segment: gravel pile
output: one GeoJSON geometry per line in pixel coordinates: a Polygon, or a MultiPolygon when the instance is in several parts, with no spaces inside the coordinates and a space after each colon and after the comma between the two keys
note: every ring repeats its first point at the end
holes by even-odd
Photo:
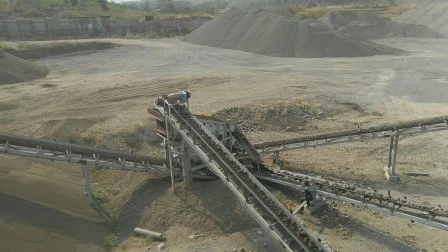
{"type": "Polygon", "coordinates": [[[27,81],[45,77],[49,72],[47,68],[39,66],[33,63],[19,58],[7,53],[0,50],[0,84],[9,84],[27,81]]]}
{"type": "Polygon", "coordinates": [[[444,37],[441,34],[424,25],[414,24],[405,24],[393,22],[383,18],[372,12],[353,12],[346,11],[342,12],[330,12],[320,19],[320,21],[332,28],[338,30],[343,33],[354,36],[361,39],[368,40],[389,37],[414,37],[437,38],[444,37]]]}
{"type": "Polygon", "coordinates": [[[413,24],[420,24],[425,25],[446,36],[448,36],[448,1],[435,1],[431,2],[425,2],[420,4],[414,9],[407,11],[398,17],[395,21],[402,23],[413,24]]]}
{"type": "Polygon", "coordinates": [[[250,132],[251,131],[264,131],[268,130],[275,131],[296,131],[303,130],[303,127],[310,121],[314,119],[322,119],[323,115],[313,110],[312,108],[298,104],[281,104],[279,105],[275,105],[263,107],[257,106],[234,107],[221,110],[213,114],[213,117],[224,121],[228,121],[232,124],[239,126],[242,130],[250,132]]]}
{"type": "Polygon", "coordinates": [[[191,33],[185,36],[184,40],[193,43],[203,45],[244,51],[271,56],[284,57],[356,57],[369,56],[383,54],[398,54],[399,50],[379,45],[351,36],[347,36],[342,33],[332,29],[318,20],[301,20],[294,16],[280,14],[264,9],[232,8],[214,19],[206,23],[191,33]]]}

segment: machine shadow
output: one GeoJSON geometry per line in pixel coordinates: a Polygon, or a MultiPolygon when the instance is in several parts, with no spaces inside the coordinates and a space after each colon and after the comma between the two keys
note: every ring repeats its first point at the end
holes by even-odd
{"type": "Polygon", "coordinates": [[[167,193],[171,185],[170,178],[153,178],[148,180],[145,184],[136,190],[122,208],[120,213],[116,220],[116,223],[112,223],[113,227],[111,228],[119,231],[119,240],[123,241],[132,236],[134,228],[139,226],[139,222],[143,215],[145,208],[152,202],[158,200],[162,196],[167,193]]]}
{"type": "Polygon", "coordinates": [[[331,209],[327,209],[325,212],[321,211],[318,212],[313,215],[322,221],[314,222],[315,225],[320,226],[320,233],[325,229],[334,229],[342,227],[347,228],[348,231],[357,233],[357,234],[384,246],[394,251],[413,251],[417,252],[421,250],[417,248],[417,247],[389,234],[375,228],[367,225],[355,219],[345,216],[341,215],[337,210],[331,209]]]}
{"type": "Polygon", "coordinates": [[[198,182],[194,182],[192,186],[193,193],[202,201],[205,208],[205,214],[222,230],[219,230],[225,234],[231,234],[239,231],[245,238],[253,243],[256,248],[255,250],[260,252],[267,251],[271,252],[280,251],[275,243],[270,239],[268,235],[264,233],[257,223],[253,220],[236,199],[231,191],[219,180],[213,180],[215,181],[198,182]]]}
{"type": "MultiPolygon", "coordinates": [[[[320,210],[312,215],[316,218],[306,218],[312,223],[320,228],[318,233],[322,233],[326,229],[337,229],[342,227],[348,229],[348,231],[356,233],[370,240],[389,248],[394,251],[421,251],[418,248],[400,239],[382,231],[369,226],[353,218],[341,215],[337,210],[328,207],[324,210],[320,210]]],[[[273,192],[280,193],[289,200],[298,202],[299,197],[301,196],[299,192],[269,182],[265,183],[273,192]]],[[[299,219],[300,215],[298,215],[299,219]]]]}

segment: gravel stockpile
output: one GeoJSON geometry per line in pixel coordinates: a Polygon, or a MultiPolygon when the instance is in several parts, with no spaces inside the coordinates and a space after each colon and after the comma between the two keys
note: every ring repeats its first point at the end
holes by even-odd
{"type": "Polygon", "coordinates": [[[441,34],[430,28],[424,25],[418,24],[405,24],[393,22],[383,18],[372,12],[353,12],[346,11],[342,12],[332,12],[327,14],[319,20],[332,28],[340,31],[343,33],[351,35],[361,39],[368,40],[389,37],[414,37],[437,38],[443,37],[441,34]]]}
{"type": "Polygon", "coordinates": [[[254,9],[250,10],[235,8],[231,8],[226,12],[205,24],[185,37],[184,40],[193,43],[203,45],[244,51],[271,56],[286,57],[356,57],[369,56],[381,54],[397,54],[399,50],[379,45],[353,37],[347,36],[340,32],[334,30],[317,20],[300,20],[296,17],[283,15],[275,13],[262,9],[254,9]]]}
{"type": "Polygon", "coordinates": [[[427,2],[419,4],[416,8],[408,11],[399,16],[395,21],[402,23],[413,24],[420,24],[425,25],[446,36],[448,36],[448,1],[436,1],[432,2],[427,2]]]}
{"type": "Polygon", "coordinates": [[[33,63],[19,58],[5,52],[0,51],[0,84],[8,84],[22,82],[36,79],[45,77],[49,72],[47,68],[39,66],[33,63]]]}
{"type": "Polygon", "coordinates": [[[301,131],[305,125],[312,120],[317,119],[321,119],[325,116],[320,112],[318,112],[307,106],[299,104],[280,103],[278,104],[267,104],[259,106],[250,106],[226,108],[216,112],[211,117],[224,121],[227,121],[234,125],[239,126],[242,130],[250,132],[266,130],[279,131],[301,131]]]}

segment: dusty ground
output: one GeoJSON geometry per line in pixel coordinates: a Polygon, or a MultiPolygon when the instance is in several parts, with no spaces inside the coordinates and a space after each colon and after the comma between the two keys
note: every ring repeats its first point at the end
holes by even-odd
{"type": "MultiPolygon", "coordinates": [[[[253,142],[351,127],[361,124],[388,122],[447,114],[448,72],[448,49],[446,40],[427,40],[393,39],[380,42],[410,51],[407,56],[378,56],[365,58],[311,59],[275,58],[234,51],[198,46],[174,40],[113,40],[126,46],[104,51],[77,53],[37,61],[52,70],[46,79],[0,87],[0,119],[2,131],[38,137],[55,137],[73,141],[126,150],[134,149],[153,154],[158,143],[153,134],[146,132],[152,127],[146,109],[158,95],[187,88],[192,91],[191,109],[196,113],[211,114],[225,108],[249,105],[255,107],[281,101],[309,106],[323,116],[289,132],[283,129],[248,132],[253,142]]],[[[0,200],[10,205],[23,204],[27,208],[36,210],[45,222],[31,221],[28,212],[2,207],[0,218],[0,242],[13,251],[60,251],[62,246],[71,247],[73,251],[98,250],[103,244],[103,240],[111,228],[98,222],[100,217],[89,208],[84,195],[79,167],[33,160],[26,160],[2,155],[0,167],[0,200]],[[20,243],[16,234],[32,238],[20,243]],[[51,217],[57,209],[57,222],[51,217]],[[75,221],[80,226],[73,228],[71,221],[75,221]]],[[[165,231],[168,238],[167,251],[230,251],[234,248],[268,250],[269,246],[261,247],[250,241],[262,237],[250,220],[239,213],[223,214],[219,201],[204,199],[203,189],[216,188],[213,199],[217,199],[228,193],[216,183],[195,185],[191,192],[179,196],[156,178],[128,173],[96,172],[94,188],[105,191],[109,199],[105,204],[119,217],[116,223],[120,232],[119,241],[126,240],[132,223],[150,228],[155,219],[151,216],[152,210],[172,209],[182,217],[184,207],[181,203],[171,206],[171,202],[182,202],[186,198],[200,210],[209,209],[208,215],[212,221],[197,213],[197,217],[176,219],[176,214],[160,215],[161,219],[172,220],[155,226],[165,231]],[[234,226],[223,228],[231,218],[240,219],[244,227],[234,226]],[[187,238],[194,234],[201,235],[195,239],[187,238]]],[[[429,172],[431,177],[417,180],[403,177],[402,185],[392,186],[385,183],[382,170],[387,161],[388,142],[383,141],[336,146],[311,150],[304,150],[285,153],[284,158],[297,162],[302,170],[328,174],[362,182],[376,188],[399,190],[419,200],[433,202],[448,207],[446,157],[448,133],[433,133],[400,141],[399,171],[422,170],[429,172]]],[[[420,249],[440,251],[447,246],[446,233],[420,225],[339,204],[327,217],[338,216],[339,225],[323,225],[325,218],[306,217],[307,223],[342,251],[410,251],[420,249]]],[[[123,242],[116,250],[141,251],[156,247],[158,243],[131,238],[123,242]]]]}

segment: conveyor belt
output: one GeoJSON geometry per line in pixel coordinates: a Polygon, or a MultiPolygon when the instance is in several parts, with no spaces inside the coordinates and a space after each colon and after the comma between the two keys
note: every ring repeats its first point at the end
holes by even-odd
{"type": "Polygon", "coordinates": [[[63,142],[55,140],[47,140],[2,133],[0,133],[0,144],[5,144],[7,143],[11,146],[16,146],[30,148],[38,148],[43,151],[67,153],[71,155],[82,155],[86,157],[90,156],[90,157],[94,156],[103,160],[123,160],[140,164],[155,165],[164,165],[166,161],[165,159],[151,157],[118,151],[97,148],[63,142]]]}
{"type": "Polygon", "coordinates": [[[308,181],[316,185],[319,189],[318,191],[320,195],[371,209],[377,211],[415,221],[444,230],[448,231],[448,211],[438,206],[436,207],[429,204],[425,204],[413,201],[403,198],[397,198],[390,195],[385,195],[373,190],[364,189],[356,185],[343,182],[338,182],[330,181],[325,179],[292,172],[285,170],[281,170],[273,173],[264,173],[256,174],[256,178],[285,186],[297,190],[304,190],[303,181],[308,181]]]}
{"type": "Polygon", "coordinates": [[[166,120],[176,129],[195,152],[214,173],[226,184],[252,216],[271,236],[282,247],[287,251],[329,251],[323,245],[320,240],[307,230],[303,224],[286,209],[241,163],[205,128],[195,116],[182,106],[175,107],[166,105],[162,108],[159,103],[158,109],[166,115],[170,119],[166,120]]]}
{"type": "Polygon", "coordinates": [[[319,146],[336,144],[348,142],[357,142],[380,138],[389,137],[393,135],[399,134],[400,136],[413,135],[444,130],[448,130],[448,115],[437,117],[416,120],[392,124],[387,124],[363,128],[359,128],[351,130],[340,131],[315,135],[303,136],[295,138],[258,143],[252,145],[261,152],[267,153],[271,152],[288,150],[302,148],[310,148],[319,146]]]}

